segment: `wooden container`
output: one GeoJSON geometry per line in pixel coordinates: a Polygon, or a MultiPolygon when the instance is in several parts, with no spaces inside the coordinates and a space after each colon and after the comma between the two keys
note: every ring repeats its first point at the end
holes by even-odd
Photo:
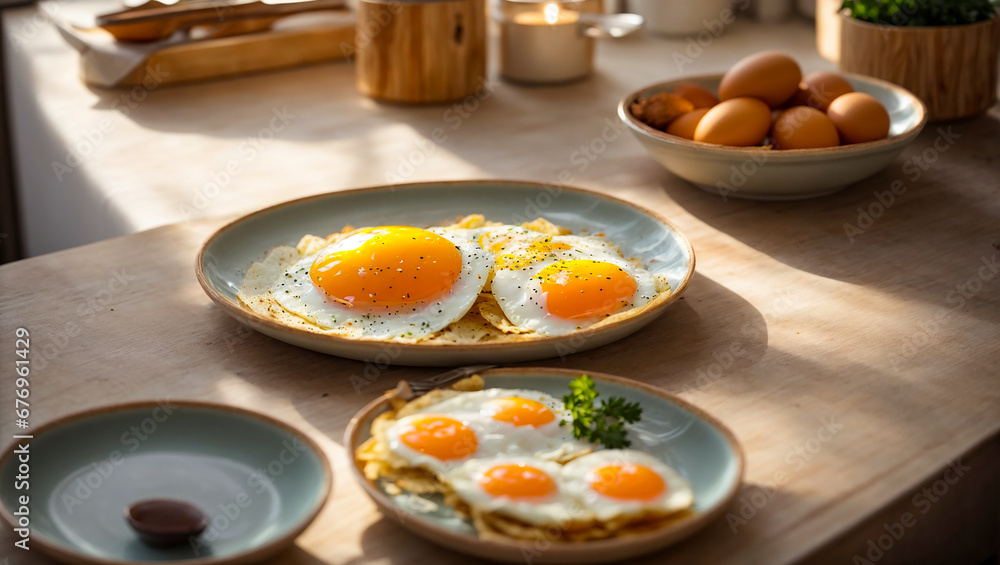
{"type": "Polygon", "coordinates": [[[458,100],[473,94],[486,80],[486,0],[399,0],[389,1],[359,0],[356,66],[358,88],[363,93],[376,99],[405,103],[438,103],[458,100]]]}
{"type": "Polygon", "coordinates": [[[998,74],[998,53],[1000,49],[1000,16],[978,23],[958,26],[906,27],[875,25],[842,14],[841,28],[840,68],[845,71],[881,78],[900,85],[917,95],[927,105],[929,121],[940,121],[968,117],[984,111],[996,101],[998,74]]]}

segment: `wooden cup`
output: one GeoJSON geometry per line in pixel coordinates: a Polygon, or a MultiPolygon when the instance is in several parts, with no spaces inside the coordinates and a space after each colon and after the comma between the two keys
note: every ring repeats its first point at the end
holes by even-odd
{"type": "Polygon", "coordinates": [[[419,104],[455,101],[473,94],[486,80],[486,0],[400,0],[394,1],[360,0],[358,7],[357,53],[356,58],[357,86],[362,93],[377,99],[394,102],[419,104]]]}

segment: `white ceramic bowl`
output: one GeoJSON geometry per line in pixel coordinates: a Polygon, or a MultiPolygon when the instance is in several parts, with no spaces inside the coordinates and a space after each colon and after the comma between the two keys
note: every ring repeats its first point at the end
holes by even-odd
{"type": "Polygon", "coordinates": [[[643,123],[631,114],[630,107],[633,102],[660,92],[671,91],[678,84],[685,82],[694,83],[716,93],[722,74],[682,78],[650,86],[623,97],[618,106],[619,116],[652,157],[672,173],[707,191],[729,198],[761,200],[793,200],[830,194],[872,175],[889,165],[919,134],[927,120],[926,108],[918,98],[907,90],[888,82],[864,76],[841,73],[857,91],[872,95],[886,107],[891,119],[889,137],[883,140],[829,148],[792,150],[770,150],[759,148],[729,147],[692,141],[667,134],[643,123]]]}

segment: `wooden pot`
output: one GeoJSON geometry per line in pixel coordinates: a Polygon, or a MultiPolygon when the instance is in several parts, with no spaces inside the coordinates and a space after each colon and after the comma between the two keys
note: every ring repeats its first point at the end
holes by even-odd
{"type": "Polygon", "coordinates": [[[486,80],[486,0],[403,0],[387,1],[359,0],[358,9],[356,67],[357,86],[361,92],[374,98],[400,103],[438,103],[458,100],[473,94],[486,80]]]}
{"type": "Polygon", "coordinates": [[[968,117],[984,111],[996,101],[998,74],[998,53],[1000,49],[1000,16],[978,23],[958,26],[902,27],[871,24],[841,14],[840,70],[885,79],[911,91],[926,104],[930,121],[940,121],[968,117]]]}

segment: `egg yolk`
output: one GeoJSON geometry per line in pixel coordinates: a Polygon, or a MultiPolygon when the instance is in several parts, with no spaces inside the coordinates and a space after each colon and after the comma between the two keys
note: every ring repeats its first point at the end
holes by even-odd
{"type": "Polygon", "coordinates": [[[359,306],[367,309],[382,308],[394,308],[430,301],[442,295],[451,289],[461,273],[463,261],[461,251],[445,237],[423,229],[400,226],[385,226],[360,231],[371,236],[355,248],[331,253],[316,260],[310,268],[310,276],[314,284],[323,290],[331,299],[348,306],[359,306]]]}
{"type": "Polygon", "coordinates": [[[460,421],[441,415],[429,415],[423,418],[417,419],[404,426],[400,431],[399,435],[401,442],[414,450],[443,461],[461,459],[470,456],[478,450],[478,440],[474,431],[460,421]]]}
{"type": "Polygon", "coordinates": [[[506,464],[493,467],[481,475],[478,480],[480,487],[489,494],[495,497],[506,497],[516,499],[545,497],[558,491],[555,481],[542,470],[526,465],[506,464]]]}
{"type": "Polygon", "coordinates": [[[659,474],[645,466],[633,463],[618,463],[599,468],[591,472],[588,476],[588,482],[595,491],[607,497],[625,500],[650,500],[661,494],[666,488],[665,482],[659,474]]]}
{"type": "Polygon", "coordinates": [[[529,425],[536,428],[554,421],[555,416],[551,410],[542,403],[535,400],[518,397],[507,397],[490,400],[484,403],[485,412],[495,420],[510,423],[517,427],[529,425]]]}
{"type": "Polygon", "coordinates": [[[631,302],[637,288],[635,280],[619,266],[608,262],[589,260],[567,260],[554,263],[542,269],[536,277],[540,281],[541,291],[546,294],[546,307],[549,313],[564,319],[585,319],[614,313],[631,302]]]}

